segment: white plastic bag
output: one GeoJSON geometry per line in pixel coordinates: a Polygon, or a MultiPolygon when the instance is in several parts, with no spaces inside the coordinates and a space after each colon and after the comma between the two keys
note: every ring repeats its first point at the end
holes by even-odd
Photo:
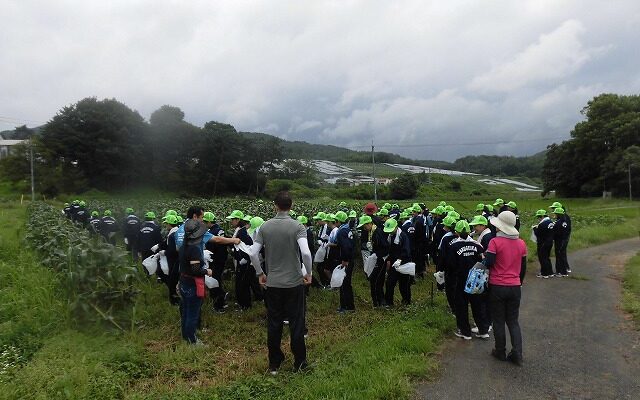
{"type": "Polygon", "coordinates": [[[533,227],[531,233],[530,240],[532,241],[530,242],[537,243],[537,237],[534,230],[533,231],[533,227]]]}
{"type": "Polygon", "coordinates": [[[125,245],[128,245],[129,243],[128,239],[129,238],[125,237],[124,240],[125,245]]]}
{"type": "Polygon", "coordinates": [[[214,278],[207,275],[204,278],[206,287],[210,289],[211,289],[219,287],[219,282],[214,278]]]}
{"type": "Polygon", "coordinates": [[[415,276],[415,270],[416,264],[412,262],[407,262],[409,263],[402,264],[395,267],[398,272],[402,274],[406,274],[408,275],[415,276]]]}
{"type": "Polygon", "coordinates": [[[157,260],[156,255],[151,255],[144,260],[143,259],[142,264],[145,269],[148,273],[149,275],[153,275],[156,273],[158,265],[157,264],[157,260]]]}
{"type": "Polygon", "coordinates": [[[341,265],[338,265],[334,270],[332,274],[330,284],[331,288],[339,288],[342,286],[344,278],[346,277],[346,272],[345,268],[341,265]]]}
{"type": "Polygon", "coordinates": [[[370,276],[373,270],[376,266],[377,260],[377,255],[374,253],[365,259],[364,264],[364,271],[368,277],[370,276]]]}
{"type": "Polygon", "coordinates": [[[167,258],[163,255],[160,255],[159,259],[160,263],[160,267],[162,271],[165,275],[168,275],[169,273],[169,267],[167,258]]]}
{"type": "Polygon", "coordinates": [[[326,244],[323,244],[323,245],[319,247],[314,257],[314,262],[319,263],[320,263],[324,262],[327,254],[327,251],[326,244]]]}
{"type": "Polygon", "coordinates": [[[443,285],[445,282],[445,276],[444,271],[438,271],[440,272],[436,272],[433,274],[436,281],[438,285],[443,285]]]}

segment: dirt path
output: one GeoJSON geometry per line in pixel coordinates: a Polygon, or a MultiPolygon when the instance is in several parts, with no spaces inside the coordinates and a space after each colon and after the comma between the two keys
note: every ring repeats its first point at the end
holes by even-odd
{"type": "Polygon", "coordinates": [[[416,398],[435,399],[640,399],[640,333],[631,329],[619,308],[621,295],[620,280],[623,264],[640,249],[640,239],[634,238],[587,249],[570,254],[569,259],[574,278],[557,278],[545,280],[535,278],[538,264],[530,266],[523,290],[520,319],[523,336],[525,365],[520,368],[506,362],[497,361],[489,355],[493,345],[493,335],[488,342],[475,338],[471,341],[451,340],[443,349],[441,376],[418,387],[416,398]]]}

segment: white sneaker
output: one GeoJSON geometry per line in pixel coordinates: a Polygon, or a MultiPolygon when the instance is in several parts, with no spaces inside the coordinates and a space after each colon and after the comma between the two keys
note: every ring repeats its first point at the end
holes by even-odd
{"type": "Polygon", "coordinates": [[[283,320],[283,324],[285,325],[289,325],[289,320],[283,320]]]}
{"type": "Polygon", "coordinates": [[[473,327],[472,329],[471,327],[471,332],[476,334],[479,333],[479,328],[477,327],[473,327]]]}
{"type": "Polygon", "coordinates": [[[455,332],[454,333],[456,336],[465,340],[472,340],[472,337],[470,336],[463,335],[460,330],[458,330],[455,332]]]}
{"type": "Polygon", "coordinates": [[[484,333],[486,334],[475,334],[475,337],[484,339],[488,339],[490,337],[488,333],[484,333]]]}

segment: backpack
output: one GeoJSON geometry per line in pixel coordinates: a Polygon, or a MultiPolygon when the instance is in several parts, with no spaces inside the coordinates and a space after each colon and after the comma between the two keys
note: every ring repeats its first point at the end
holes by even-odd
{"type": "Polygon", "coordinates": [[[464,291],[469,294],[482,294],[486,289],[488,284],[489,274],[488,270],[483,264],[478,262],[469,271],[464,291]]]}

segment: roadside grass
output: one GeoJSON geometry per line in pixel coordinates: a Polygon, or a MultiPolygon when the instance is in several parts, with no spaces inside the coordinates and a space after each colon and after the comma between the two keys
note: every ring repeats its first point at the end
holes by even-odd
{"type": "Polygon", "coordinates": [[[635,323],[636,329],[640,330],[640,252],[635,257],[631,258],[626,265],[623,277],[623,309],[631,315],[635,323]]]}

